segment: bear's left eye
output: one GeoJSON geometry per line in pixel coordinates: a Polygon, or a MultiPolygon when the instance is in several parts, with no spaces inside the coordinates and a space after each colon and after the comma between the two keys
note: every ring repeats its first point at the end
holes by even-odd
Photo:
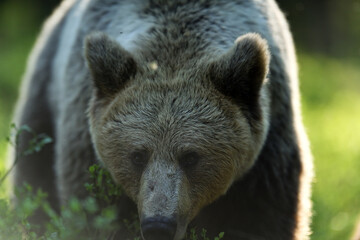
{"type": "Polygon", "coordinates": [[[131,160],[131,161],[135,167],[140,168],[142,168],[141,169],[145,167],[148,161],[149,155],[149,153],[145,150],[137,150],[133,152],[132,152],[130,156],[131,160]]]}
{"type": "Polygon", "coordinates": [[[198,162],[200,158],[200,156],[197,152],[191,151],[192,152],[187,152],[183,154],[179,157],[179,162],[180,166],[184,169],[188,169],[192,168],[197,165],[198,162]]]}

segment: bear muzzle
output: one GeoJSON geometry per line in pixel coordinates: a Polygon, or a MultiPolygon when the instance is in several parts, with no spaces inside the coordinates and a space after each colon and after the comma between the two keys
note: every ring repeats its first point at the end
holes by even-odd
{"type": "Polygon", "coordinates": [[[137,203],[140,219],[141,229],[142,235],[144,240],[179,240],[184,238],[189,218],[189,209],[190,204],[188,194],[183,186],[183,180],[174,167],[167,165],[161,164],[161,160],[154,163],[149,164],[142,177],[142,181],[139,194],[137,199],[137,203]]]}

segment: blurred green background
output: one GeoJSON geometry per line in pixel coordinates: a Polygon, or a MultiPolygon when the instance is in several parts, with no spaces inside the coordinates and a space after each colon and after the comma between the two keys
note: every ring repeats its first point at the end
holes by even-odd
{"type": "MultiPolygon", "coordinates": [[[[312,240],[335,240],[350,239],[356,221],[360,213],[360,57],[360,0],[279,0],[278,2],[290,23],[297,47],[302,98],[303,117],[311,143],[314,159],[316,176],[313,186],[313,192],[314,214],[312,226],[312,240]]],[[[8,134],[13,109],[18,93],[19,82],[24,72],[27,57],[44,20],[58,3],[58,0],[0,0],[0,174],[4,172],[7,146],[5,138],[8,134]]],[[[5,197],[5,189],[0,189],[0,197],[5,197]]]]}

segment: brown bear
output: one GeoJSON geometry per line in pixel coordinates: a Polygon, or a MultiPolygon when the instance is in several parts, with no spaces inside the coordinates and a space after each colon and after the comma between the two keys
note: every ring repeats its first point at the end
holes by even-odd
{"type": "MultiPolygon", "coordinates": [[[[123,187],[127,195],[118,203],[120,215],[127,218],[131,208],[139,213],[142,236],[145,240],[156,239],[181,240],[190,226],[207,229],[210,234],[225,232],[225,239],[254,239],[258,240],[309,239],[311,160],[307,138],[303,129],[300,110],[296,59],[291,35],[283,15],[273,0],[224,1],[220,0],[197,1],[189,0],[143,0],[121,1],[69,0],[62,3],[45,25],[31,56],[15,118],[18,125],[27,124],[35,131],[49,134],[55,141],[39,153],[22,158],[16,167],[14,181],[16,186],[25,181],[49,193],[50,200],[56,208],[72,196],[85,197],[87,193],[83,186],[88,179],[86,168],[99,161],[111,174],[115,182],[123,187]]],[[[18,149],[24,149],[29,136],[23,136],[18,149]]],[[[125,239],[126,233],[119,233],[119,239],[125,239]]]]}

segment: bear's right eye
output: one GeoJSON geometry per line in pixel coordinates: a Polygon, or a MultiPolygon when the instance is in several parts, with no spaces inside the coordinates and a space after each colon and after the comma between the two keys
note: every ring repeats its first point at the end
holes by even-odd
{"type": "Polygon", "coordinates": [[[134,166],[141,169],[145,167],[148,161],[149,155],[149,153],[145,150],[137,150],[130,154],[131,161],[134,166]]]}

